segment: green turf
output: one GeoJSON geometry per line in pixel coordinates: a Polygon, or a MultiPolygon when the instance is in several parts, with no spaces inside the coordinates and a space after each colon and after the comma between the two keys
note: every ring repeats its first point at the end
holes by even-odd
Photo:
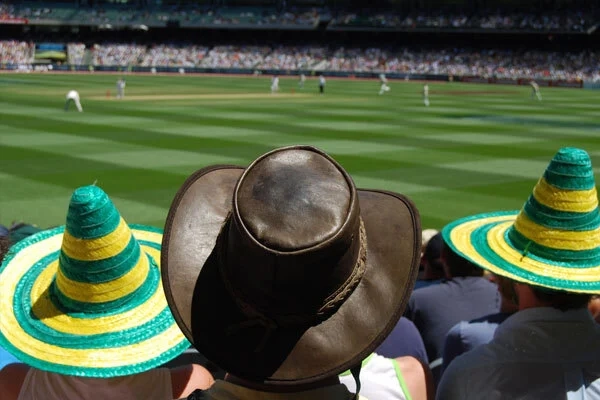
{"type": "Polygon", "coordinates": [[[600,166],[600,92],[573,89],[542,89],[543,102],[531,101],[529,88],[485,85],[430,83],[431,108],[423,107],[421,96],[422,83],[391,82],[392,91],[379,97],[377,81],[328,80],[325,95],[319,97],[315,79],[308,80],[303,90],[298,89],[296,79],[281,79],[281,95],[269,96],[269,77],[127,76],[126,100],[107,98],[107,91],[114,95],[117,75],[35,75],[1,74],[0,83],[0,223],[22,220],[44,227],[63,224],[70,195],[75,187],[95,182],[108,192],[127,221],[162,227],[168,207],[178,187],[189,174],[207,164],[221,163],[245,165],[273,147],[296,144],[312,144],[327,151],[350,172],[359,187],[386,189],[405,193],[415,201],[422,215],[423,227],[439,228],[455,218],[483,211],[520,208],[555,151],[562,146],[580,146],[590,153],[597,171],[600,166]],[[85,112],[63,112],[64,96],[69,89],[79,90],[85,112]],[[182,96],[178,99],[161,100],[157,96],[182,96]]]}

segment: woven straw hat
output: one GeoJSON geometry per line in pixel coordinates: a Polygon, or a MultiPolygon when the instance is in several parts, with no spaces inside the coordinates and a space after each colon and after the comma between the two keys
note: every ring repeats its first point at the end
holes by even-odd
{"type": "Polygon", "coordinates": [[[594,174],[589,156],[585,151],[574,148],[562,148],[555,155],[520,211],[505,211],[481,214],[458,220],[444,227],[442,231],[445,242],[457,252],[487,270],[520,282],[557,290],[587,293],[600,293],[600,219],[594,174]]]}
{"type": "Polygon", "coordinates": [[[271,385],[285,385],[313,382],[339,373],[357,365],[381,343],[397,323],[410,296],[418,270],[421,235],[419,214],[413,203],[401,194],[384,191],[356,189],[351,178],[338,163],[317,148],[306,146],[294,146],[274,150],[261,156],[246,168],[220,165],[203,168],[188,178],[173,201],[166,221],[162,257],[162,274],[167,298],[176,320],[188,338],[202,354],[228,372],[238,377],[271,385]]]}
{"type": "Polygon", "coordinates": [[[166,302],[161,282],[159,264],[162,235],[160,230],[140,225],[128,226],[106,194],[95,185],[75,189],[70,202],[65,226],[41,232],[25,239],[13,247],[0,268],[0,345],[24,362],[38,369],[64,374],[99,378],[134,374],[160,365],[182,353],[190,345],[175,323],[166,302]]]}

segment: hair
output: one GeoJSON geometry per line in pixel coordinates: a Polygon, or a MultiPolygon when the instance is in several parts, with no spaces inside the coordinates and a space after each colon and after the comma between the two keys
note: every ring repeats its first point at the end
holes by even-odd
{"type": "Polygon", "coordinates": [[[10,242],[8,236],[0,236],[0,263],[2,262],[10,247],[10,242]]]}
{"type": "Polygon", "coordinates": [[[441,233],[438,233],[431,237],[426,246],[424,252],[423,256],[427,262],[428,267],[430,268],[432,272],[437,273],[443,275],[444,271],[444,265],[441,254],[443,245],[443,241],[441,233]]]}
{"type": "Polygon", "coordinates": [[[575,309],[584,308],[588,306],[588,304],[592,298],[592,295],[587,293],[576,293],[550,289],[534,286],[530,286],[535,297],[541,302],[545,303],[554,308],[564,311],[575,309]]]}
{"type": "Polygon", "coordinates": [[[484,270],[477,265],[456,253],[445,241],[442,247],[442,258],[443,258],[451,278],[452,277],[461,277],[474,276],[478,277],[483,276],[484,270]]]}

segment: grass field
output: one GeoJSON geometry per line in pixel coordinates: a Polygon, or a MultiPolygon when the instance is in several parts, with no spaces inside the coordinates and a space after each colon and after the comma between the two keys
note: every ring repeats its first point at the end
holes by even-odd
{"type": "Polygon", "coordinates": [[[75,187],[96,182],[108,193],[128,222],[162,226],[169,205],[177,189],[188,175],[207,164],[220,163],[245,165],[271,148],[294,144],[311,144],[326,150],[350,172],[359,187],[387,189],[410,195],[422,213],[423,227],[438,228],[458,217],[482,211],[520,208],[555,151],[562,146],[577,146],[589,151],[598,172],[600,167],[600,93],[575,89],[542,89],[543,102],[531,101],[528,87],[430,83],[431,108],[422,106],[420,83],[391,81],[392,91],[379,97],[377,81],[328,80],[325,96],[318,96],[315,79],[308,80],[304,90],[298,90],[296,79],[281,79],[281,94],[269,95],[270,78],[191,76],[127,76],[126,100],[107,98],[107,89],[114,95],[117,75],[32,75],[2,74],[0,80],[0,224],[20,219],[43,227],[63,224],[69,197],[75,187]],[[79,90],[85,112],[63,112],[64,96],[69,89],[79,90]]]}

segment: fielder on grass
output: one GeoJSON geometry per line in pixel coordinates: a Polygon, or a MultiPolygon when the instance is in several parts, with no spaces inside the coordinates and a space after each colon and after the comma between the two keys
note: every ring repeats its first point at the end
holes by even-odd
{"type": "Polygon", "coordinates": [[[430,104],[429,99],[429,87],[427,83],[425,83],[423,87],[423,97],[424,105],[428,108],[430,104]]]}
{"type": "Polygon", "coordinates": [[[64,108],[65,111],[68,111],[71,103],[74,103],[78,111],[81,112],[83,111],[80,101],[80,97],[79,94],[76,90],[71,90],[67,93],[66,98],[66,102],[64,108]]]}
{"type": "Polygon", "coordinates": [[[304,73],[301,73],[300,76],[298,84],[299,88],[302,89],[304,88],[305,80],[306,82],[306,77],[304,73]]]}
{"type": "Polygon", "coordinates": [[[279,78],[276,74],[275,76],[273,76],[271,84],[271,92],[272,94],[276,94],[279,90],[279,78]]]}
{"type": "Polygon", "coordinates": [[[321,74],[319,77],[319,92],[322,96],[324,93],[324,92],[326,81],[325,76],[321,74]]]}
{"type": "Polygon", "coordinates": [[[126,84],[125,80],[122,78],[120,78],[117,82],[116,86],[117,90],[117,99],[121,99],[124,98],[124,91],[126,84]]]}
{"type": "Polygon", "coordinates": [[[379,78],[381,85],[379,93],[379,95],[385,94],[383,93],[390,91],[390,88],[387,83],[388,83],[388,81],[385,75],[383,73],[379,75],[379,78]]]}
{"type": "Polygon", "coordinates": [[[542,99],[541,92],[540,94],[539,86],[536,82],[532,80],[530,83],[530,85],[532,89],[531,96],[530,96],[533,100],[534,96],[539,101],[543,100],[542,99]]]}

